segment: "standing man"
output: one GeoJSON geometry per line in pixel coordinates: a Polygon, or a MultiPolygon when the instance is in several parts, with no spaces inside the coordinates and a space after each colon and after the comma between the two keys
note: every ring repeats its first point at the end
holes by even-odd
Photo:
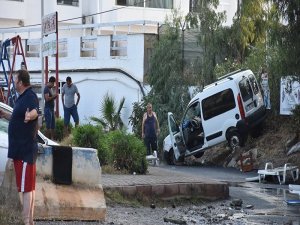
{"type": "Polygon", "coordinates": [[[142,137],[146,146],[147,150],[147,155],[151,155],[155,149],[156,151],[157,149],[157,137],[160,131],[159,124],[157,117],[155,112],[152,111],[152,105],[153,104],[149,103],[147,105],[147,112],[143,114],[142,129],[142,137]]]}
{"type": "Polygon", "coordinates": [[[54,76],[49,77],[49,81],[45,87],[44,90],[44,96],[45,102],[44,113],[46,125],[46,129],[47,129],[46,133],[47,137],[53,140],[54,139],[55,119],[54,108],[55,104],[54,101],[57,96],[56,92],[54,95],[53,90],[53,88],[56,80],[54,76]]]}
{"type": "Polygon", "coordinates": [[[36,161],[38,149],[37,141],[38,123],[38,118],[39,102],[37,96],[33,91],[30,85],[30,77],[28,71],[24,70],[18,70],[14,79],[15,88],[19,95],[15,103],[13,111],[11,115],[3,110],[0,110],[0,116],[10,120],[8,130],[9,147],[8,148],[8,158],[12,159],[14,164],[17,188],[20,193],[21,201],[23,205],[22,213],[23,219],[25,225],[33,225],[34,202],[35,198],[36,172],[36,161]]]}
{"type": "Polygon", "coordinates": [[[271,109],[270,96],[270,90],[268,82],[268,74],[266,70],[264,69],[262,69],[261,80],[261,85],[263,92],[263,98],[266,109],[271,109]]]}
{"type": "Polygon", "coordinates": [[[4,93],[4,87],[1,87],[0,92],[0,102],[6,103],[6,97],[4,93]]]}
{"type": "Polygon", "coordinates": [[[77,107],[80,99],[80,95],[79,93],[76,85],[72,83],[72,81],[71,77],[68,76],[66,79],[66,83],[63,85],[62,90],[62,102],[64,110],[64,124],[65,136],[69,133],[68,128],[70,121],[70,116],[72,116],[75,123],[75,126],[78,126],[79,122],[79,119],[77,107]],[[77,94],[77,98],[76,105],[74,98],[75,94],[77,94]]]}

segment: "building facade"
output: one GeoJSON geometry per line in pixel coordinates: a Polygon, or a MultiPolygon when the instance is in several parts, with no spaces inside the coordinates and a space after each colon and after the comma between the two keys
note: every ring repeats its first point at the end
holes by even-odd
{"type": "MultiPolygon", "coordinates": [[[[1,7],[0,28],[0,42],[18,35],[21,36],[28,69],[31,74],[33,83],[38,85],[42,84],[41,61],[41,16],[58,11],[59,59],[59,82],[60,88],[67,76],[71,76],[73,81],[77,85],[81,95],[81,100],[78,108],[81,123],[88,123],[91,116],[101,116],[99,110],[104,94],[109,93],[114,96],[117,102],[125,96],[125,103],[122,112],[122,119],[129,128],[128,119],[132,111],[132,104],[140,100],[150,90],[144,83],[144,78],[148,71],[152,45],[157,37],[158,28],[164,23],[166,17],[172,13],[172,9],[180,9],[183,15],[187,14],[196,0],[153,0],[149,1],[133,0],[109,0],[105,1],[97,0],[53,0],[49,1],[23,0],[0,0],[1,7]]],[[[234,16],[235,9],[233,1],[223,0],[220,5],[220,11],[227,10],[227,18],[234,16]]],[[[55,75],[55,56],[50,54],[48,66],[49,76],[55,75]]],[[[19,69],[22,59],[17,55],[15,70],[19,69]]],[[[59,115],[63,118],[63,108],[59,100],[59,115]]],[[[43,44],[54,37],[50,35],[44,38],[43,44]]],[[[2,68],[0,68],[0,79],[3,78],[2,68]]],[[[231,23],[229,18],[227,24],[231,23]]]]}

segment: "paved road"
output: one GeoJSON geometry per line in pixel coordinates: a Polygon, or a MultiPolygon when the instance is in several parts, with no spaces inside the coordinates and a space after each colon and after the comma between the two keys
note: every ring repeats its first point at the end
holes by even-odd
{"type": "Polygon", "coordinates": [[[253,205],[254,207],[252,211],[248,216],[249,222],[254,221],[258,224],[265,224],[266,221],[270,221],[277,222],[277,224],[289,224],[300,225],[300,206],[290,206],[286,204],[286,200],[295,199],[300,199],[299,195],[290,194],[288,190],[288,184],[282,185],[271,182],[266,183],[250,182],[246,182],[245,178],[258,176],[256,171],[244,173],[233,168],[229,168],[205,166],[189,167],[191,166],[173,166],[161,165],[160,167],[170,171],[174,171],[189,175],[196,175],[219,181],[228,182],[230,185],[229,191],[231,200],[237,198],[243,200],[243,206],[249,205],[253,205]]]}
{"type": "Polygon", "coordinates": [[[245,182],[245,178],[249,177],[253,177],[257,176],[257,175],[256,171],[244,173],[234,168],[227,168],[212,166],[171,166],[162,164],[158,167],[171,171],[185,173],[189,175],[205,177],[211,179],[219,181],[223,181],[231,183],[245,182]]]}

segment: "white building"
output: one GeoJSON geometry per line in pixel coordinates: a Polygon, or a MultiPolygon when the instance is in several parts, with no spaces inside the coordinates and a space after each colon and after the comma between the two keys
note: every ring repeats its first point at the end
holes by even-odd
{"type": "MultiPolygon", "coordinates": [[[[140,100],[147,91],[144,85],[144,77],[147,72],[152,45],[157,35],[158,27],[164,23],[166,16],[171,14],[173,8],[180,9],[183,15],[189,12],[195,0],[151,0],[147,1],[135,0],[55,0],[40,1],[34,0],[0,0],[1,7],[0,24],[0,42],[18,35],[21,35],[28,69],[31,72],[33,83],[42,83],[40,48],[40,27],[42,11],[45,15],[58,11],[59,41],[59,83],[65,82],[66,76],[71,76],[73,81],[77,85],[81,95],[81,100],[78,107],[81,123],[87,123],[90,116],[101,116],[99,111],[102,97],[108,92],[112,94],[117,101],[125,96],[125,105],[122,116],[123,121],[127,124],[132,111],[132,103],[140,100]]],[[[230,25],[236,9],[237,1],[221,0],[219,11],[227,10],[227,20],[226,25],[230,25]]],[[[55,75],[55,57],[49,57],[49,76],[55,75]]],[[[15,70],[19,69],[22,58],[18,55],[15,70]]],[[[59,102],[59,113],[63,118],[63,108],[59,102]]],[[[0,79],[4,76],[0,65],[0,79]]]]}

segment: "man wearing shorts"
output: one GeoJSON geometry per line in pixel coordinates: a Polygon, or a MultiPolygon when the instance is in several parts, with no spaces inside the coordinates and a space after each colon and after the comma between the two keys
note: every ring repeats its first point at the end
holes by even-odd
{"type": "Polygon", "coordinates": [[[44,113],[46,125],[47,133],[46,131],[46,136],[52,139],[53,140],[54,139],[55,119],[54,108],[55,104],[54,101],[57,96],[56,92],[54,95],[52,88],[54,87],[54,85],[56,80],[55,77],[51,76],[49,79],[49,81],[45,87],[44,90],[44,96],[45,102],[44,113]]]}
{"type": "Polygon", "coordinates": [[[152,105],[153,104],[149,103],[147,105],[147,112],[144,113],[142,123],[142,137],[146,146],[147,150],[147,155],[149,155],[153,154],[154,151],[157,150],[157,135],[158,137],[160,131],[159,124],[156,113],[152,110],[152,105]]]}
{"type": "Polygon", "coordinates": [[[79,118],[77,108],[80,99],[80,95],[79,93],[76,85],[72,83],[72,81],[71,77],[67,77],[66,79],[66,83],[63,85],[62,90],[62,102],[64,109],[64,124],[65,136],[67,136],[69,132],[68,129],[68,128],[70,121],[70,117],[72,116],[75,123],[75,126],[78,126],[79,122],[79,118]],[[77,96],[77,100],[75,105],[75,103],[75,93],[77,96]]]}
{"type": "Polygon", "coordinates": [[[8,130],[9,145],[8,150],[8,158],[13,160],[16,176],[17,191],[21,193],[21,201],[23,204],[22,216],[25,225],[33,225],[33,219],[35,195],[36,173],[36,161],[38,149],[37,141],[38,123],[38,114],[39,104],[37,96],[33,91],[30,85],[30,77],[28,71],[24,70],[19,70],[14,79],[16,91],[20,94],[16,101],[11,115],[4,111],[0,110],[0,116],[10,120],[8,130]]]}

